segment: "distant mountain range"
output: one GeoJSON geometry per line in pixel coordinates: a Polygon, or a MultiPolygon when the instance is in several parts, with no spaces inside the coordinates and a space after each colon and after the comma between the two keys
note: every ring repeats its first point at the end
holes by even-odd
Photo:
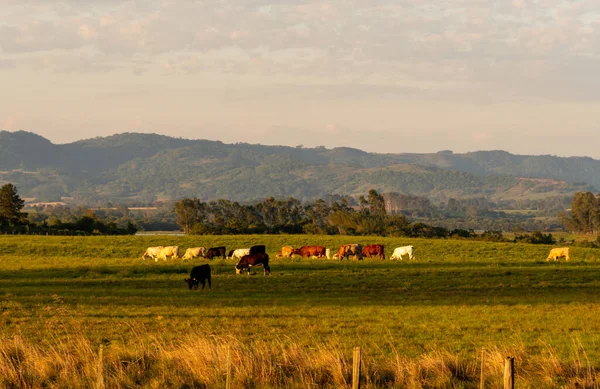
{"type": "Polygon", "coordinates": [[[302,200],[322,198],[332,194],[349,195],[366,194],[371,187],[382,193],[397,192],[426,196],[435,201],[452,198],[486,197],[494,201],[514,199],[537,199],[552,196],[566,196],[578,191],[596,191],[600,186],[600,160],[584,157],[568,157],[514,155],[504,151],[482,151],[459,154],[448,151],[429,153],[377,154],[344,147],[330,149],[256,145],[244,143],[226,144],[216,141],[183,139],[153,134],[128,133],[83,140],[68,144],[55,144],[36,134],[22,131],[14,132],[1,131],[0,136],[0,183],[10,182],[16,185],[21,196],[31,201],[57,201],[65,197],[81,204],[100,201],[148,203],[158,198],[179,199],[185,197],[197,197],[203,200],[223,198],[238,201],[249,201],[272,196],[277,198],[293,196],[302,200]]]}

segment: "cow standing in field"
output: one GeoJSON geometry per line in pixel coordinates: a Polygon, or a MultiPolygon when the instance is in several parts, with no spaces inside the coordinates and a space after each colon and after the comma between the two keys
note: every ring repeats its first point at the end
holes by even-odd
{"type": "Polygon", "coordinates": [[[325,258],[326,256],[326,248],[323,246],[303,246],[297,249],[293,249],[292,253],[292,257],[294,255],[300,255],[301,257],[308,258],[312,256],[314,256],[318,258],[325,258]]]}
{"type": "Polygon", "coordinates": [[[250,268],[254,266],[261,265],[263,266],[265,275],[270,274],[269,259],[268,254],[264,253],[259,253],[255,254],[250,254],[243,257],[241,259],[236,266],[236,274],[241,274],[245,270],[249,272],[250,268]]]}
{"type": "Polygon", "coordinates": [[[156,262],[160,254],[160,252],[163,247],[164,246],[156,246],[154,247],[148,247],[142,257],[143,260],[146,260],[146,258],[155,259],[156,262]]]}
{"type": "Polygon", "coordinates": [[[200,256],[204,257],[206,250],[206,248],[202,247],[198,247],[194,248],[188,248],[182,258],[184,260],[189,260],[200,256]]]}
{"type": "Polygon", "coordinates": [[[291,246],[283,246],[280,253],[276,255],[276,258],[288,258],[292,256],[293,254],[294,248],[291,246]]]}
{"type": "Polygon", "coordinates": [[[334,255],[334,259],[338,259],[341,260],[345,258],[349,258],[352,256],[359,260],[362,260],[362,246],[359,244],[346,244],[340,246],[336,255],[334,255]]]}
{"type": "Polygon", "coordinates": [[[232,259],[235,258],[240,259],[244,256],[250,254],[250,249],[248,248],[241,248],[243,249],[239,249],[231,250],[228,255],[228,258],[232,259]]]}
{"type": "Polygon", "coordinates": [[[390,259],[391,260],[398,259],[403,260],[403,255],[408,255],[410,260],[414,259],[414,248],[411,244],[407,246],[399,247],[395,248],[390,259]]]}
{"type": "Polygon", "coordinates": [[[555,260],[553,261],[558,261],[559,258],[564,257],[565,257],[566,261],[570,260],[569,252],[569,248],[568,247],[564,247],[560,248],[552,248],[546,260],[547,262],[551,259],[555,260]]]}
{"type": "Polygon", "coordinates": [[[166,246],[162,247],[158,256],[159,257],[155,259],[156,262],[159,258],[164,260],[162,261],[167,261],[167,257],[168,258],[176,259],[179,258],[179,247],[177,246],[166,246]]]}
{"type": "Polygon", "coordinates": [[[384,254],[384,245],[378,244],[373,244],[371,245],[367,245],[363,247],[362,251],[363,257],[369,257],[369,258],[375,255],[381,260],[385,259],[384,254]]]}
{"type": "Polygon", "coordinates": [[[223,259],[226,259],[226,250],[225,246],[221,246],[217,247],[207,249],[206,258],[211,259],[215,257],[223,257],[223,259]]]}
{"type": "Polygon", "coordinates": [[[258,253],[266,254],[266,246],[264,245],[255,245],[250,248],[250,252],[249,253],[250,255],[255,254],[260,254],[258,253]]]}
{"type": "Polygon", "coordinates": [[[190,278],[186,278],[185,281],[188,285],[189,290],[198,289],[198,285],[202,283],[202,291],[204,288],[206,282],[211,290],[211,267],[207,264],[197,266],[192,269],[190,276],[190,278]]]}

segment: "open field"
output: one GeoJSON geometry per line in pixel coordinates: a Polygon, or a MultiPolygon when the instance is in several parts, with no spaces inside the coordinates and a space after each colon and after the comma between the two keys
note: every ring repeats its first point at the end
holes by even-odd
{"type": "Polygon", "coordinates": [[[571,263],[545,263],[550,246],[454,240],[435,240],[367,237],[259,235],[251,236],[169,237],[68,237],[0,236],[0,370],[0,385],[42,387],[42,381],[59,387],[68,374],[56,372],[73,364],[71,381],[85,386],[96,385],[102,376],[108,387],[214,387],[222,383],[226,346],[234,350],[234,387],[338,387],[346,385],[352,346],[364,348],[368,387],[478,387],[480,351],[485,349],[489,387],[499,387],[502,359],[509,353],[517,357],[519,387],[598,387],[600,359],[600,250],[573,247],[571,263]],[[220,259],[158,262],[139,259],[147,246],[173,244],[186,247],[225,245],[229,249],[265,243],[272,258],[272,275],[265,277],[259,268],[254,276],[235,276],[234,261],[220,259]],[[335,250],[340,243],[384,243],[388,259],[394,246],[414,244],[416,261],[353,261],[273,259],[283,245],[321,244],[335,250]],[[213,270],[212,291],[188,291],[184,280],[193,265],[209,262],[213,270]],[[104,370],[98,367],[99,346],[104,345],[104,370]]]}

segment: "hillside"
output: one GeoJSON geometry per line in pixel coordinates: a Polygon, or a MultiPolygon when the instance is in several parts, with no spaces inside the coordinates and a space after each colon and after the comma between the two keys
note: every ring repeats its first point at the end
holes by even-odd
{"type": "Polygon", "coordinates": [[[331,194],[350,195],[364,194],[373,187],[381,192],[399,192],[426,196],[434,200],[485,196],[495,201],[507,199],[540,198],[590,190],[600,187],[600,161],[589,158],[563,158],[551,156],[531,156],[515,155],[502,151],[483,151],[461,154],[445,151],[427,154],[375,154],[351,148],[308,148],[254,145],[244,143],[230,144],[215,141],[179,139],[160,135],[127,133],[78,141],[70,144],[53,144],[48,140],[34,133],[1,131],[0,136],[0,183],[11,182],[17,186],[22,197],[38,201],[53,201],[70,196],[75,202],[86,203],[97,201],[130,202],[149,202],[157,198],[179,198],[196,196],[203,200],[223,198],[239,201],[247,201],[271,196],[280,197],[293,196],[302,200],[324,197],[331,194]]]}

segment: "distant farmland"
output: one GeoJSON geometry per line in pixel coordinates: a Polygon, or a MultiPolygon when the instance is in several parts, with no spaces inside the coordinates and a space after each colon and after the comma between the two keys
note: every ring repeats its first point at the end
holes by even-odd
{"type": "Polygon", "coordinates": [[[353,345],[363,347],[365,387],[426,387],[478,388],[482,348],[485,356],[486,387],[501,387],[502,362],[507,355],[516,356],[519,388],[598,387],[600,374],[600,250],[572,247],[572,262],[547,263],[545,259],[551,246],[454,240],[327,236],[210,236],[68,237],[0,236],[0,387],[92,387],[100,384],[110,387],[223,387],[227,353],[233,361],[232,387],[287,388],[325,387],[337,388],[348,386],[353,345]],[[272,260],[272,275],[264,277],[260,268],[252,276],[235,276],[233,260],[141,261],[144,248],[161,244],[186,247],[224,245],[229,249],[265,243],[272,260]],[[274,259],[282,245],[321,244],[335,250],[340,243],[385,243],[387,259],[395,246],[411,244],[415,247],[415,261],[274,259]],[[213,270],[213,288],[209,291],[189,291],[183,281],[194,264],[209,263],[213,270]]]}

